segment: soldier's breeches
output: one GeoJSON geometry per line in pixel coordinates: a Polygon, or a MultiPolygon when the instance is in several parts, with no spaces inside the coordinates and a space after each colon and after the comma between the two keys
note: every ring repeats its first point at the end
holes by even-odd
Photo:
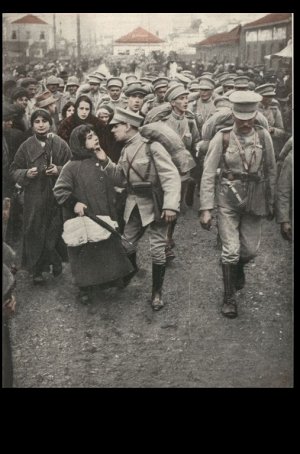
{"type": "Polygon", "coordinates": [[[147,226],[142,226],[140,215],[137,207],[135,207],[131,214],[128,222],[125,226],[123,235],[126,239],[132,243],[133,247],[130,248],[128,244],[125,240],[123,244],[126,250],[131,253],[137,251],[138,242],[141,238],[147,229],[149,234],[150,248],[152,263],[159,264],[165,264],[166,262],[165,251],[167,234],[168,224],[161,222],[153,222],[147,226]]]}
{"type": "Polygon", "coordinates": [[[236,264],[241,257],[246,262],[255,257],[259,249],[261,237],[261,217],[247,214],[241,214],[228,208],[218,207],[218,228],[222,243],[222,249],[221,258],[223,264],[236,264]]]}

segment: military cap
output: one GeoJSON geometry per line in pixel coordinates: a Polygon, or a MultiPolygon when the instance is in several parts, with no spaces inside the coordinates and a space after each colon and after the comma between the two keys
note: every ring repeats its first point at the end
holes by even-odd
{"type": "Polygon", "coordinates": [[[183,70],[185,71],[181,71],[181,74],[183,74],[191,80],[195,80],[193,79],[195,78],[192,72],[188,70],[183,70]]]}
{"type": "Polygon", "coordinates": [[[107,82],[106,87],[108,88],[113,86],[121,88],[123,88],[124,84],[123,80],[121,78],[117,77],[112,77],[107,80],[107,82]]]}
{"type": "Polygon", "coordinates": [[[244,75],[244,71],[242,69],[238,69],[237,68],[236,73],[238,76],[243,76],[244,75]]]}
{"type": "Polygon", "coordinates": [[[116,108],[113,118],[110,122],[109,124],[112,125],[122,123],[129,124],[137,128],[140,127],[144,119],[143,117],[128,110],[120,108],[116,108]]]}
{"type": "Polygon", "coordinates": [[[127,97],[131,96],[135,94],[141,94],[145,97],[148,93],[149,95],[149,89],[148,91],[147,87],[141,85],[141,83],[136,83],[134,84],[130,84],[128,88],[126,89],[125,94],[127,97]]]}
{"type": "Polygon", "coordinates": [[[26,88],[30,85],[32,84],[36,85],[38,82],[35,78],[29,77],[27,77],[23,79],[20,85],[21,87],[26,88]]]}
{"type": "Polygon", "coordinates": [[[146,82],[150,84],[152,83],[153,79],[149,77],[141,77],[140,80],[142,82],[146,82]]]}
{"type": "Polygon", "coordinates": [[[191,81],[191,83],[189,85],[189,90],[192,91],[197,91],[197,93],[200,89],[200,86],[198,81],[197,80],[195,81],[191,81]]]}
{"type": "Polygon", "coordinates": [[[64,80],[62,78],[58,77],[59,82],[59,86],[62,87],[64,87],[65,83],[64,85],[64,80]]]}
{"type": "Polygon", "coordinates": [[[248,87],[250,91],[251,89],[253,91],[255,89],[256,85],[253,81],[249,81],[248,87]]]}
{"type": "Polygon", "coordinates": [[[234,87],[237,88],[248,88],[249,80],[250,80],[248,76],[240,75],[242,76],[239,76],[235,77],[234,82],[234,87]]]}
{"type": "Polygon", "coordinates": [[[232,87],[233,89],[234,85],[234,77],[229,75],[227,77],[223,79],[221,83],[223,87],[224,86],[227,87],[232,87]]]}
{"type": "Polygon", "coordinates": [[[155,90],[162,87],[167,87],[169,83],[169,79],[166,77],[157,77],[152,83],[154,91],[155,90]]]}
{"type": "Polygon", "coordinates": [[[213,102],[214,102],[215,107],[230,107],[232,106],[231,102],[227,96],[216,96],[213,102]]]}
{"type": "Polygon", "coordinates": [[[213,73],[211,72],[206,71],[202,73],[202,75],[197,79],[201,79],[199,78],[203,76],[208,76],[212,77],[213,75],[213,73]]]}
{"type": "Polygon", "coordinates": [[[269,83],[267,83],[256,87],[255,92],[258,93],[263,96],[274,96],[276,95],[275,90],[275,84],[269,83]]]}
{"type": "Polygon", "coordinates": [[[58,77],[57,77],[53,75],[49,76],[46,80],[46,86],[49,85],[59,85],[59,81],[58,77]]]}
{"type": "Polygon", "coordinates": [[[125,78],[127,85],[130,83],[134,82],[132,81],[136,81],[138,80],[137,76],[133,74],[130,74],[125,77],[125,78]]]}
{"type": "Polygon", "coordinates": [[[169,102],[170,102],[178,98],[179,96],[184,95],[188,95],[189,93],[189,91],[185,88],[183,84],[177,83],[175,86],[175,84],[168,88],[168,89],[165,94],[164,99],[164,101],[169,102]]]}
{"type": "Polygon", "coordinates": [[[56,99],[53,96],[51,92],[47,90],[48,91],[45,91],[36,97],[36,107],[39,108],[43,108],[54,103],[56,103],[56,99]]]}
{"type": "Polygon", "coordinates": [[[70,76],[70,78],[69,76],[66,84],[66,87],[71,86],[78,86],[78,87],[80,86],[79,79],[75,76],[70,76]]]}
{"type": "Polygon", "coordinates": [[[232,109],[233,113],[237,118],[242,120],[246,120],[254,118],[257,110],[258,102],[262,101],[262,96],[252,91],[248,90],[246,91],[236,91],[229,96],[229,100],[233,105],[232,109]]]}
{"type": "Polygon", "coordinates": [[[224,72],[219,74],[218,74],[215,76],[219,83],[223,83],[221,82],[228,77],[229,73],[228,72],[224,72]]]}
{"type": "Polygon", "coordinates": [[[200,89],[209,90],[213,90],[215,87],[215,82],[211,77],[207,76],[201,76],[199,79],[199,83],[200,89]]]}
{"type": "Polygon", "coordinates": [[[21,87],[16,87],[18,88],[13,89],[11,93],[11,97],[12,101],[13,101],[19,98],[26,97],[28,98],[29,95],[27,90],[25,88],[21,87]]]}
{"type": "Polygon", "coordinates": [[[100,84],[103,79],[97,75],[93,74],[92,74],[88,76],[88,83],[99,84],[100,86],[100,84]]]}
{"type": "Polygon", "coordinates": [[[175,75],[175,79],[180,83],[186,84],[190,82],[192,80],[184,74],[180,73],[176,73],[175,75]]]}

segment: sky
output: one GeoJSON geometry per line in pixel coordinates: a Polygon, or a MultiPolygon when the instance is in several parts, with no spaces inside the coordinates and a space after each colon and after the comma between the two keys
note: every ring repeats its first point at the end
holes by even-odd
{"type": "MultiPolygon", "coordinates": [[[[80,13],[81,25],[81,34],[83,39],[93,38],[102,35],[111,35],[116,39],[130,32],[135,28],[140,26],[154,33],[159,32],[160,38],[164,38],[172,31],[174,23],[178,27],[182,24],[189,23],[191,16],[195,18],[201,18],[205,28],[214,28],[221,32],[226,31],[228,27],[232,24],[232,28],[239,23],[243,24],[260,18],[269,13],[168,13],[80,13]]],[[[62,31],[62,36],[71,40],[76,38],[76,13],[58,13],[56,16],[56,23],[57,31],[62,31]]],[[[51,25],[53,24],[53,13],[31,13],[42,18],[51,25]]],[[[4,13],[3,16],[13,20],[26,15],[16,13],[4,13]]]]}

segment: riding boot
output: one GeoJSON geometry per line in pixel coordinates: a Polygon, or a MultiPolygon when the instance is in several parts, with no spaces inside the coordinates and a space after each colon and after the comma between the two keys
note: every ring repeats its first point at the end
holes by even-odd
{"type": "Polygon", "coordinates": [[[167,233],[167,238],[165,250],[166,258],[167,262],[169,262],[176,258],[175,252],[171,250],[175,247],[175,243],[173,239],[173,235],[177,220],[176,220],[169,223],[167,233]]]}
{"type": "Polygon", "coordinates": [[[192,207],[193,205],[194,199],[194,195],[196,184],[197,183],[193,180],[192,180],[188,181],[185,197],[185,202],[188,207],[192,207]]]}
{"type": "Polygon", "coordinates": [[[163,301],[162,300],[162,289],[164,280],[166,265],[164,264],[157,264],[153,263],[152,266],[152,298],[151,305],[153,309],[153,310],[157,311],[161,309],[164,305],[163,301]]]}
{"type": "Polygon", "coordinates": [[[236,274],[235,286],[236,290],[238,290],[242,289],[245,285],[245,278],[244,265],[248,262],[240,258],[239,262],[237,263],[236,274]]]}
{"type": "Polygon", "coordinates": [[[224,298],[222,307],[221,312],[223,316],[230,318],[236,318],[238,314],[237,313],[237,305],[235,297],[235,291],[236,269],[236,264],[222,264],[222,268],[224,285],[224,298]]]}
{"type": "Polygon", "coordinates": [[[128,258],[132,264],[134,270],[128,274],[128,275],[123,278],[123,283],[124,287],[126,287],[134,276],[138,271],[139,270],[136,261],[136,252],[132,253],[133,254],[128,255],[128,258]]]}

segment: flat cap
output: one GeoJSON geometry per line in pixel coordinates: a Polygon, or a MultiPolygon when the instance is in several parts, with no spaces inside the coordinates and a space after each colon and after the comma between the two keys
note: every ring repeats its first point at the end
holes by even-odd
{"type": "Polygon", "coordinates": [[[175,84],[168,88],[168,89],[165,94],[164,99],[164,101],[169,102],[170,102],[178,98],[179,96],[184,95],[188,95],[189,93],[189,91],[185,88],[183,84],[177,83],[175,86],[175,84]]]}
{"type": "Polygon", "coordinates": [[[211,77],[207,76],[201,76],[199,79],[199,83],[200,89],[209,90],[213,90],[215,87],[215,82],[211,77]]]}
{"type": "Polygon", "coordinates": [[[46,80],[46,86],[49,85],[59,85],[59,81],[58,77],[57,77],[53,75],[49,76],[46,80]]]}
{"type": "Polygon", "coordinates": [[[71,86],[78,86],[78,87],[80,86],[79,79],[75,76],[69,76],[67,82],[66,87],[71,86]]]}
{"type": "Polygon", "coordinates": [[[110,122],[109,124],[112,125],[122,123],[129,124],[137,128],[140,127],[144,119],[143,117],[132,112],[128,110],[120,108],[116,108],[113,118],[110,122]]]}
{"type": "Polygon", "coordinates": [[[130,84],[127,88],[125,92],[125,94],[127,97],[131,96],[135,94],[141,94],[141,95],[145,96],[150,93],[147,87],[142,85],[140,82],[136,82],[135,84],[130,84]]]}
{"type": "Polygon", "coordinates": [[[107,82],[106,87],[108,88],[113,86],[121,88],[123,88],[124,84],[123,80],[121,78],[117,77],[112,77],[107,80],[107,82]]]}
{"type": "Polygon", "coordinates": [[[262,96],[252,91],[248,90],[246,91],[236,91],[229,96],[229,101],[233,104],[232,109],[234,115],[239,119],[244,120],[248,120],[254,118],[257,110],[258,102],[262,101],[262,96]]]}
{"type": "Polygon", "coordinates": [[[255,88],[255,92],[258,93],[263,96],[274,96],[276,95],[275,90],[275,84],[270,83],[266,83],[255,88]]]}
{"type": "Polygon", "coordinates": [[[102,78],[97,75],[93,74],[92,74],[90,75],[89,75],[87,79],[88,79],[88,83],[91,84],[89,83],[95,84],[99,84],[100,86],[100,84],[103,80],[102,78]]]}
{"type": "Polygon", "coordinates": [[[241,88],[248,88],[249,80],[250,80],[248,76],[240,75],[242,76],[239,76],[235,77],[234,82],[234,87],[241,88]]]}
{"type": "Polygon", "coordinates": [[[152,81],[153,89],[155,90],[159,88],[166,87],[168,86],[169,82],[169,78],[165,77],[159,77],[152,81]]]}
{"type": "Polygon", "coordinates": [[[55,99],[50,91],[44,91],[44,92],[37,96],[36,99],[36,107],[39,108],[43,108],[51,104],[56,103],[56,99],[55,99]]]}

